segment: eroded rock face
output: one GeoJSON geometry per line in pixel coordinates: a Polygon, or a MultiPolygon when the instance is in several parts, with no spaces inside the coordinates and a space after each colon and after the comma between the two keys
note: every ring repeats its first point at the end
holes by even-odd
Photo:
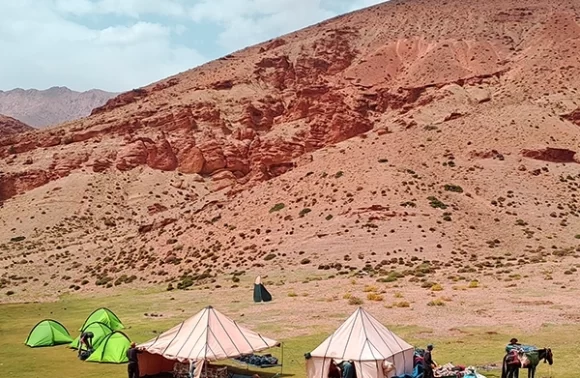
{"type": "Polygon", "coordinates": [[[564,118],[574,123],[579,126],[580,126],[580,107],[572,112],[564,116],[564,118]]]}
{"type": "MultiPolygon", "coordinates": [[[[86,168],[96,173],[133,170],[139,168],[179,172],[186,175],[199,175],[221,183],[212,188],[238,187],[279,176],[294,168],[298,159],[308,153],[368,132],[379,119],[377,134],[385,136],[396,128],[404,131],[418,125],[408,113],[440,99],[435,89],[451,84],[458,88],[476,83],[482,84],[482,88],[472,88],[469,101],[474,107],[492,101],[484,80],[492,79],[506,68],[498,57],[506,58],[505,51],[486,40],[489,34],[471,35],[472,41],[457,40],[454,33],[427,40],[414,34],[415,30],[389,35],[391,29],[371,32],[349,21],[313,29],[308,38],[279,38],[243,53],[229,56],[200,68],[118,96],[93,111],[91,117],[61,128],[0,138],[0,158],[8,158],[14,172],[19,161],[33,161],[7,182],[4,197],[22,193],[40,183],[86,168]],[[52,155],[52,174],[46,175],[29,169],[46,157],[52,155]],[[31,185],[22,184],[29,173],[31,185]],[[75,150],[83,153],[68,153],[75,150]]],[[[547,161],[572,162],[575,158],[573,151],[549,148],[541,151],[523,151],[523,156],[547,161]]],[[[472,158],[505,159],[498,151],[472,152],[472,158]]],[[[465,113],[451,110],[445,120],[459,120],[465,113]]],[[[578,124],[580,117],[577,111],[564,117],[578,124]]]]}
{"type": "Polygon", "coordinates": [[[522,150],[521,154],[525,157],[533,159],[551,162],[560,163],[579,163],[575,158],[576,152],[567,149],[555,148],[551,148],[549,147],[541,150],[522,150]]]}
{"type": "Polygon", "coordinates": [[[145,145],[142,141],[139,140],[134,142],[122,149],[119,153],[116,164],[116,168],[121,171],[127,171],[147,163],[148,153],[147,149],[145,145]]]}
{"type": "Polygon", "coordinates": [[[29,170],[16,173],[0,173],[0,202],[4,201],[18,194],[37,188],[61,177],[67,176],[65,172],[48,171],[40,170],[29,170]]]}

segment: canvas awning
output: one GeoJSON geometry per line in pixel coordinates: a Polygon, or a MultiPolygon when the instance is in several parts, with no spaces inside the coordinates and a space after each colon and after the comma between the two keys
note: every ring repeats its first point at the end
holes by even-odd
{"type": "Polygon", "coordinates": [[[244,328],[220,312],[209,306],[193,316],[153,339],[136,346],[145,351],[139,357],[140,376],[151,375],[171,371],[174,361],[215,361],[233,358],[262,351],[280,345],[278,341],[263,336],[258,333],[244,328]]]}

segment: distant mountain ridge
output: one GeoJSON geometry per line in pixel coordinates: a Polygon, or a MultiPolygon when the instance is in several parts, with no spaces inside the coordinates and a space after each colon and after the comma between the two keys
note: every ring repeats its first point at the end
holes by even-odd
{"type": "Polygon", "coordinates": [[[15,88],[17,89],[6,91],[0,90],[0,113],[14,118],[28,125],[35,127],[43,127],[57,124],[88,116],[95,107],[101,106],[117,94],[96,89],[83,92],[74,91],[66,87],[54,87],[44,90],[15,88]]]}

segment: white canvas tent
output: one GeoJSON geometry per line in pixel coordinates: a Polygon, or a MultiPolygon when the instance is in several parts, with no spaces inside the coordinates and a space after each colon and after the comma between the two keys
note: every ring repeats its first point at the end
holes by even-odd
{"type": "Polygon", "coordinates": [[[195,368],[196,377],[200,375],[204,362],[223,360],[262,351],[266,349],[281,345],[278,341],[264,337],[257,333],[241,327],[237,323],[210,306],[205,308],[197,314],[151,340],[137,346],[145,351],[139,357],[140,376],[159,374],[165,372],[171,372],[175,361],[195,363],[195,368]]]}
{"type": "Polygon", "coordinates": [[[413,363],[414,347],[407,343],[385,327],[375,318],[363,309],[359,308],[329,337],[312,352],[306,362],[307,378],[324,378],[328,377],[330,365],[333,359],[338,363],[345,360],[353,360],[357,378],[382,378],[388,376],[407,374],[413,374],[413,363]],[[394,364],[394,369],[386,374],[384,367],[394,364]]]}

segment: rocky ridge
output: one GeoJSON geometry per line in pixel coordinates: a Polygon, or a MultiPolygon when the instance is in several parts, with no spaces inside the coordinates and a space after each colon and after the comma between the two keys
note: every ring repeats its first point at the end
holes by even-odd
{"type": "Polygon", "coordinates": [[[11,117],[5,116],[0,114],[0,136],[5,137],[11,135],[17,134],[33,130],[33,128],[11,117]]]}

